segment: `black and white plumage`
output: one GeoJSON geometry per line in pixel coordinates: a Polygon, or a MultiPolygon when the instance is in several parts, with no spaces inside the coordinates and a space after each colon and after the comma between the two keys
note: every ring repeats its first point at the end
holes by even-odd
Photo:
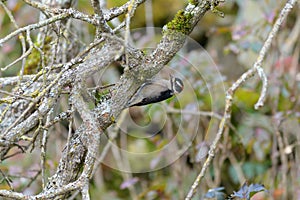
{"type": "Polygon", "coordinates": [[[141,106],[153,103],[156,103],[167,99],[171,97],[175,94],[179,93],[183,90],[184,86],[182,80],[178,78],[170,76],[170,80],[161,79],[157,80],[157,79],[150,80],[141,85],[141,86],[134,95],[129,102],[128,101],[127,107],[137,106],[141,106]]]}

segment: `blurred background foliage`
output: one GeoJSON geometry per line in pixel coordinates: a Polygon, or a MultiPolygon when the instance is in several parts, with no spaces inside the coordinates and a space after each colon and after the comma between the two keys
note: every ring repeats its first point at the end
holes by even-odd
{"type": "MultiPolygon", "coordinates": [[[[103,152],[108,140],[127,152],[145,153],[162,149],[175,139],[174,154],[182,150],[181,156],[170,165],[154,170],[168,160],[170,154],[157,156],[150,160],[124,159],[120,153],[109,150],[91,182],[91,199],[131,199],[135,197],[142,199],[183,199],[205,160],[210,143],[218,127],[219,119],[214,117],[196,115],[200,111],[212,111],[219,115],[223,114],[224,98],[224,90],[244,72],[252,66],[285,1],[269,0],[231,0],[222,4],[218,9],[225,13],[225,18],[221,18],[215,14],[208,12],[191,34],[191,38],[203,47],[207,53],[200,47],[183,49],[159,75],[167,79],[169,74],[178,74],[184,81],[186,88],[180,95],[158,104],[135,108],[125,111],[124,118],[115,126],[108,129],[105,138],[101,141],[103,149],[98,152],[103,152]],[[127,169],[129,165],[139,173],[122,172],[122,168],[127,169]],[[220,71],[221,75],[215,72],[214,66],[220,71]]],[[[230,127],[225,133],[209,172],[199,188],[197,198],[203,199],[208,189],[223,186],[227,195],[235,191],[247,180],[252,183],[260,183],[265,185],[269,192],[263,192],[256,195],[252,199],[300,199],[300,108],[299,91],[300,87],[299,58],[300,44],[299,32],[300,11],[295,7],[281,28],[278,36],[274,41],[263,66],[268,76],[269,83],[267,99],[264,107],[257,111],[253,108],[260,94],[261,84],[256,76],[236,92],[232,119],[230,127]]],[[[147,39],[147,34],[137,30],[150,24],[145,20],[147,11],[153,13],[153,26],[161,28],[174,17],[177,11],[186,5],[188,1],[174,0],[152,0],[152,11],[144,5],[140,6],[132,20],[131,26],[136,45],[145,48],[145,54],[150,50],[145,47],[154,46],[160,37],[147,39]]],[[[0,170],[8,174],[15,188],[28,193],[37,193],[41,188],[38,181],[31,185],[31,180],[39,179],[39,151],[35,150],[30,154],[21,154],[11,157],[0,164],[0,170]]],[[[68,125],[64,122],[56,125],[49,139],[48,149],[47,158],[47,171],[50,176],[56,168],[68,133],[67,129],[68,125]]],[[[8,0],[6,4],[13,14],[20,27],[38,21],[38,11],[17,0],[8,0]]],[[[6,66],[21,55],[21,45],[16,37],[4,44],[0,49],[0,59],[1,67],[6,66]]],[[[123,69],[117,64],[108,67],[104,74],[96,74],[87,81],[91,88],[96,85],[115,83],[121,74],[123,69]]],[[[84,45],[92,41],[95,30],[92,26],[74,20],[72,24],[84,45]]],[[[5,12],[0,7],[0,38],[15,30],[5,12]]],[[[77,6],[78,10],[92,15],[93,10],[87,1],[80,0],[77,6]]],[[[1,77],[17,75],[20,67],[17,65],[9,70],[0,73],[1,77]]],[[[56,113],[67,109],[66,97],[62,96],[56,113]]],[[[107,7],[119,6],[128,1],[108,0],[107,7]]],[[[6,182],[1,179],[0,189],[7,188],[6,182]]],[[[80,125],[80,118],[74,124],[74,129],[80,125]]],[[[123,21],[124,16],[120,16],[118,20],[123,21]]]]}

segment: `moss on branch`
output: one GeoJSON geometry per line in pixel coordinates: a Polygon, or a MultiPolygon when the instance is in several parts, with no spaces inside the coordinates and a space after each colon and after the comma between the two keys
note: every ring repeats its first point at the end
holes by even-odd
{"type": "Polygon", "coordinates": [[[189,3],[193,5],[197,5],[198,4],[198,0],[188,0],[189,3]]]}
{"type": "Polygon", "coordinates": [[[167,29],[169,30],[173,30],[178,31],[184,34],[188,34],[191,30],[192,28],[192,24],[190,20],[191,20],[193,16],[190,12],[186,12],[183,10],[179,10],[172,21],[167,24],[167,29]]]}

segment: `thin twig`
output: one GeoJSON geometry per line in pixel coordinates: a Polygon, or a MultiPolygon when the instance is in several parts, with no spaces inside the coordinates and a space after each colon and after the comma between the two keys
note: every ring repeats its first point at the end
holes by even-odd
{"type": "Polygon", "coordinates": [[[34,102],[33,101],[35,100],[32,98],[28,97],[24,95],[20,95],[9,92],[2,90],[0,90],[0,93],[15,97],[15,98],[24,99],[30,101],[34,102]]]}
{"type": "MultiPolygon", "coordinates": [[[[104,14],[104,19],[105,21],[109,21],[114,18],[122,14],[123,14],[128,11],[129,8],[131,4],[131,2],[128,2],[123,5],[117,8],[113,8],[109,10],[109,11],[104,14]]],[[[137,6],[145,2],[147,0],[137,0],[135,1],[137,5],[137,6]]]]}
{"type": "MultiPolygon", "coordinates": [[[[70,114],[71,115],[69,121],[68,130],[67,145],[66,143],[67,147],[66,151],[68,155],[69,151],[70,153],[70,144],[72,133],[73,128],[73,124],[74,116],[70,114]]],[[[74,107],[75,106],[71,105],[71,113],[73,114],[75,112],[74,107]]],[[[67,161],[68,163],[68,159],[69,159],[67,156],[67,161]]]]}
{"type": "Polygon", "coordinates": [[[33,24],[28,25],[24,27],[18,29],[1,39],[0,40],[0,46],[2,46],[2,44],[9,40],[13,37],[25,31],[30,30],[34,30],[50,24],[59,20],[61,20],[70,16],[69,15],[68,13],[63,13],[58,15],[57,15],[43,21],[33,24]]]}
{"type": "Polygon", "coordinates": [[[124,27],[125,27],[126,24],[124,20],[123,22],[119,24],[116,28],[112,30],[112,34],[113,32],[114,34],[118,32],[116,31],[118,31],[124,27]]]}
{"type": "Polygon", "coordinates": [[[126,66],[128,66],[129,60],[128,61],[127,47],[129,46],[130,36],[130,25],[131,19],[133,16],[138,5],[135,0],[130,0],[130,3],[128,7],[128,11],[125,16],[126,27],[125,28],[125,39],[124,37],[125,43],[125,52],[126,66]]]}
{"type": "MultiPolygon", "coordinates": [[[[42,136],[41,149],[41,165],[42,181],[42,186],[44,189],[46,181],[46,179],[47,181],[45,172],[46,164],[45,166],[46,158],[46,151],[47,145],[48,129],[44,129],[42,136]]],[[[48,112],[47,116],[46,123],[48,123],[50,122],[51,114],[53,113],[53,109],[52,109],[48,112]]]]}
{"type": "Polygon", "coordinates": [[[233,154],[235,153],[230,152],[228,156],[228,158],[232,165],[233,169],[234,169],[238,179],[241,185],[246,181],[246,178],[243,172],[242,166],[241,166],[242,164],[238,162],[238,161],[235,155],[233,154]]]}
{"type": "Polygon", "coordinates": [[[90,88],[87,89],[91,91],[92,90],[102,90],[116,85],[114,84],[110,84],[106,85],[102,85],[90,88]]]}
{"type": "MultiPolygon", "coordinates": [[[[6,66],[0,69],[3,71],[5,71],[20,61],[28,57],[30,54],[32,50],[32,47],[29,48],[29,49],[18,58],[16,59],[12,62],[6,66]]],[[[22,69],[21,71],[23,71],[22,69]]]]}
{"type": "Polygon", "coordinates": [[[13,191],[14,189],[12,183],[12,182],[9,177],[8,178],[0,168],[0,172],[3,178],[7,184],[9,188],[9,189],[13,191]]]}
{"type": "MultiPolygon", "coordinates": [[[[3,8],[7,14],[10,19],[10,20],[17,30],[19,27],[16,22],[11,12],[5,5],[1,0],[0,3],[0,4],[3,8]]],[[[22,54],[23,56],[26,52],[26,45],[23,33],[20,33],[19,36],[20,41],[21,41],[22,50],[22,54]]],[[[25,57],[22,57],[22,55],[20,60],[22,60],[22,65],[21,69],[23,69],[25,65],[25,57]]],[[[20,81],[22,78],[23,74],[21,71],[20,76],[20,81]]]]}
{"type": "MultiPolygon", "coordinates": [[[[2,88],[6,86],[11,86],[15,85],[19,82],[19,78],[18,76],[15,76],[11,77],[0,77],[0,88],[2,88]]],[[[24,75],[22,81],[28,81],[32,79],[35,75],[24,75]]]]}

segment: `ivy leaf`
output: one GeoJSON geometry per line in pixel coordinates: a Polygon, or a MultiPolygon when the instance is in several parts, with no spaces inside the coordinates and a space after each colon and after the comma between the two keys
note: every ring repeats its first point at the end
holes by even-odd
{"type": "Polygon", "coordinates": [[[251,197],[255,194],[261,191],[267,191],[263,185],[261,184],[252,184],[248,186],[248,184],[249,183],[245,182],[238,192],[233,191],[235,192],[231,195],[231,198],[236,198],[241,199],[250,200],[251,197]]]}

